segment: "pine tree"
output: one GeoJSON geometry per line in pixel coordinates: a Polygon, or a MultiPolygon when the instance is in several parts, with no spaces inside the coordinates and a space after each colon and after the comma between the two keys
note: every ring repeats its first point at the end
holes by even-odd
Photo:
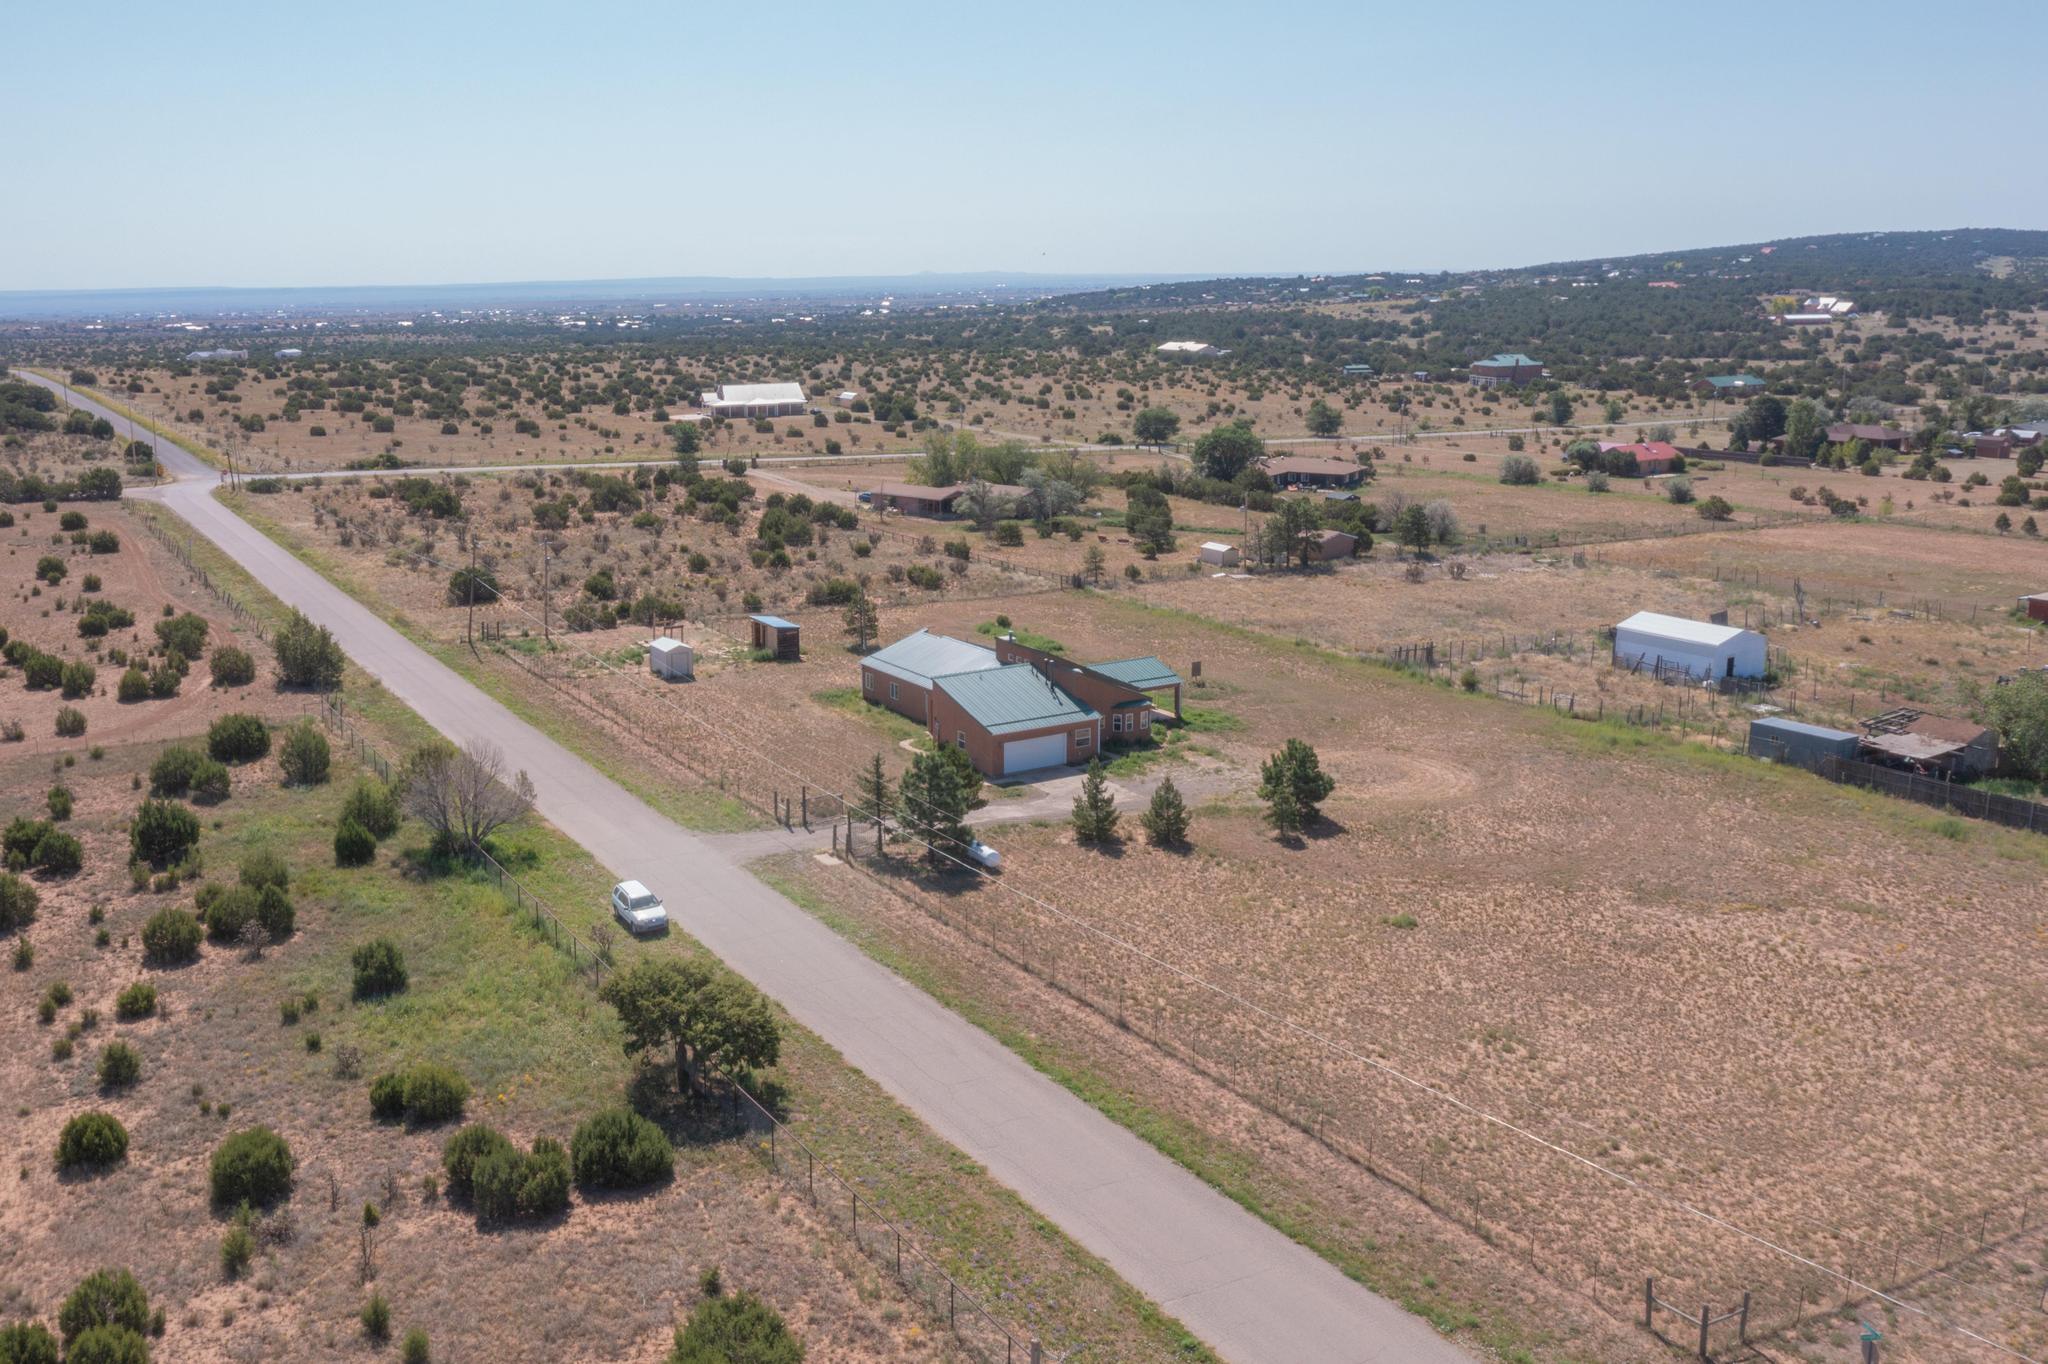
{"type": "Polygon", "coordinates": [[[1268,791],[1262,786],[1261,793],[1268,803],[1266,815],[1267,821],[1279,835],[1290,837],[1299,834],[1305,826],[1303,812],[1295,797],[1291,786],[1283,782],[1268,791]]]}
{"type": "Polygon", "coordinates": [[[1081,792],[1073,802],[1072,825],[1078,841],[1088,844],[1105,844],[1115,841],[1119,818],[1099,756],[1091,760],[1085,776],[1081,792]]]}
{"type": "Polygon", "coordinates": [[[899,821],[912,840],[926,845],[926,859],[935,866],[952,866],[971,836],[963,821],[969,807],[969,797],[956,765],[946,756],[948,749],[918,753],[899,784],[899,821]]]}
{"type": "Polygon", "coordinates": [[[863,592],[845,607],[844,628],[847,634],[855,639],[858,651],[865,652],[871,640],[878,631],[878,613],[871,599],[863,592]]]}
{"type": "Polygon", "coordinates": [[[1168,776],[1155,791],[1147,808],[1140,820],[1148,841],[1155,847],[1169,848],[1185,845],[1191,822],[1191,814],[1173,781],[1168,776]]]}
{"type": "Polygon", "coordinates": [[[869,822],[877,824],[885,822],[894,810],[894,799],[881,754],[873,754],[869,768],[860,781],[865,815],[869,822]]]}
{"type": "Polygon", "coordinates": [[[1289,739],[1281,750],[1268,759],[1262,767],[1258,795],[1269,803],[1269,820],[1282,833],[1298,832],[1319,818],[1319,805],[1334,790],[1334,780],[1321,771],[1317,755],[1312,747],[1297,739],[1289,739]],[[1279,799],[1283,792],[1290,826],[1281,823],[1279,799]]]}

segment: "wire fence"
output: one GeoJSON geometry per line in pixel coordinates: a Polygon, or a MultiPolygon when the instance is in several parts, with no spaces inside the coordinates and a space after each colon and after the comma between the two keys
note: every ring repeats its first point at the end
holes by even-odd
{"type": "Polygon", "coordinates": [[[182,541],[166,529],[152,516],[145,515],[136,518],[219,603],[236,617],[238,626],[251,632],[259,639],[268,641],[268,626],[249,607],[214,579],[210,573],[196,563],[192,554],[189,536],[182,541]]]}
{"type": "MultiPolygon", "coordinates": [[[[826,1222],[849,1235],[869,1258],[884,1267],[983,1364],[1039,1364],[1049,1357],[1039,1341],[1006,1325],[980,1297],[957,1282],[873,1194],[864,1195],[732,1075],[719,1071],[720,1080],[746,1120],[750,1135],[768,1138],[756,1148],[773,1171],[801,1189],[826,1222]]],[[[593,992],[601,990],[617,963],[608,941],[589,941],[570,928],[560,913],[481,846],[472,843],[465,854],[544,940],[567,956],[593,992]]],[[[390,764],[348,716],[342,697],[331,693],[320,696],[322,720],[348,741],[351,750],[389,780],[390,764]]]]}

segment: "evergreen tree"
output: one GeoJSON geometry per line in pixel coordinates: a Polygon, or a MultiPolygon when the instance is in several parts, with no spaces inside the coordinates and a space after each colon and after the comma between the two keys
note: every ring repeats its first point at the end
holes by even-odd
{"type": "Polygon", "coordinates": [[[926,845],[926,860],[936,866],[950,866],[972,836],[963,823],[971,798],[955,763],[947,757],[950,748],[918,753],[899,784],[899,821],[911,839],[926,845]]]}
{"type": "Polygon", "coordinates": [[[1287,837],[1298,835],[1306,824],[1301,808],[1295,799],[1291,787],[1284,783],[1268,791],[1262,786],[1261,795],[1267,800],[1268,806],[1265,818],[1278,834],[1287,837]]]}
{"type": "Polygon", "coordinates": [[[865,653],[871,639],[877,634],[879,622],[877,609],[864,590],[847,605],[844,616],[844,627],[847,634],[855,639],[857,649],[865,653]]]}
{"type": "Polygon", "coordinates": [[[1072,825],[1078,841],[1087,844],[1106,844],[1116,841],[1119,817],[1105,776],[1101,759],[1098,755],[1089,764],[1080,793],[1073,802],[1072,825]]]}
{"type": "Polygon", "coordinates": [[[1155,791],[1147,808],[1140,820],[1148,842],[1157,847],[1177,847],[1185,844],[1191,823],[1191,814],[1173,781],[1168,776],[1155,791]]]}
{"type": "Polygon", "coordinates": [[[1282,833],[1298,832],[1319,818],[1319,805],[1334,790],[1334,780],[1321,771],[1318,757],[1312,747],[1297,739],[1289,739],[1282,748],[1263,764],[1258,795],[1269,803],[1268,820],[1282,833]]]}
{"type": "Polygon", "coordinates": [[[869,768],[861,779],[861,793],[865,815],[871,823],[884,823],[893,813],[895,803],[881,754],[873,754],[869,768]]]}

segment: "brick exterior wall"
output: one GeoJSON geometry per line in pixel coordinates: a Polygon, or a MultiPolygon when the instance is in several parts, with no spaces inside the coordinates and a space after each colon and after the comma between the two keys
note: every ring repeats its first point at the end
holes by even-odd
{"type": "Polygon", "coordinates": [[[883,706],[920,724],[928,724],[930,689],[863,666],[862,671],[862,695],[864,700],[883,706]],[[896,690],[893,698],[890,690],[893,684],[896,690]]]}
{"type": "Polygon", "coordinates": [[[1000,638],[994,643],[998,659],[1003,664],[1028,663],[1105,718],[1105,725],[1118,706],[1131,701],[1144,702],[1135,729],[1127,733],[1110,732],[1106,739],[1112,744],[1132,741],[1149,734],[1152,707],[1147,694],[1092,672],[1083,666],[1011,640],[1000,638]]]}
{"type": "Polygon", "coordinates": [[[1066,737],[1066,762],[1076,765],[1087,763],[1101,745],[1100,721],[1089,720],[996,736],[984,729],[941,689],[933,689],[929,700],[930,716],[928,727],[937,743],[963,745],[975,769],[990,777],[1003,775],[1002,755],[1004,743],[1065,732],[1066,737]]]}

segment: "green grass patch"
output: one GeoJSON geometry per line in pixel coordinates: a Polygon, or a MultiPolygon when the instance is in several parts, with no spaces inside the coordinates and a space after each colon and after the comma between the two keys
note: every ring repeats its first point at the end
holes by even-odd
{"type": "Polygon", "coordinates": [[[917,723],[881,705],[867,701],[858,688],[846,687],[821,690],[812,694],[812,699],[828,709],[851,718],[887,737],[893,742],[929,740],[928,731],[917,723]]]}
{"type": "Polygon", "coordinates": [[[989,637],[1014,636],[1016,642],[1032,649],[1051,654],[1063,654],[1067,651],[1064,644],[1052,638],[1035,632],[1023,627],[1014,625],[1006,627],[996,621],[987,621],[976,626],[976,633],[989,637]]]}

